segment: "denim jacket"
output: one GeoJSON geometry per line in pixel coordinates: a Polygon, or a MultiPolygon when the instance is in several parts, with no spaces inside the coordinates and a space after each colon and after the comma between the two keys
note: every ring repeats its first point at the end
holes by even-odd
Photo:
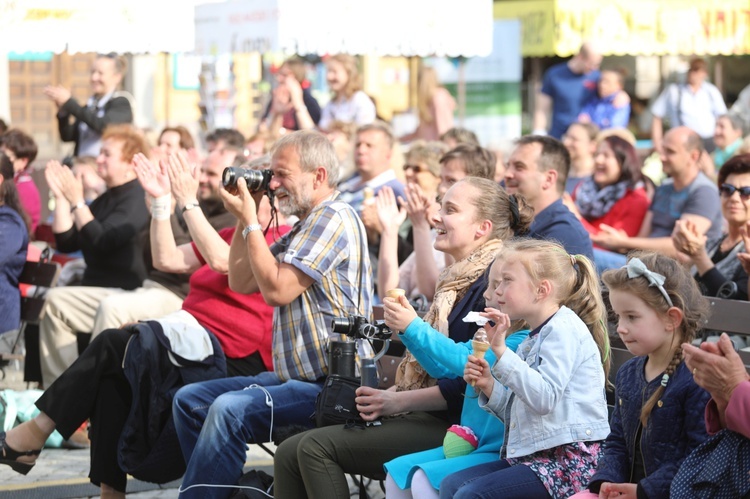
{"type": "Polygon", "coordinates": [[[598,348],[588,328],[572,310],[564,306],[533,336],[529,336],[518,348],[517,353],[508,349],[492,368],[495,382],[490,400],[482,393],[479,399],[479,404],[503,420],[512,392],[516,396],[510,408],[510,421],[504,421],[508,429],[508,437],[501,452],[501,458],[518,458],[543,450],[575,442],[604,440],[609,433],[608,414],[605,396],[605,376],[598,348]]]}
{"type": "Polygon", "coordinates": [[[610,434],[605,443],[603,456],[600,460],[595,474],[591,480],[590,488],[597,490],[602,482],[631,483],[634,452],[642,452],[646,478],[638,483],[639,497],[657,498],[669,497],[670,484],[684,459],[708,437],[704,421],[704,412],[711,395],[696,384],[684,361],[679,365],[670,379],[660,400],[650,414],[648,423],[642,432],[640,446],[636,449],[636,436],[640,423],[640,415],[643,404],[658,387],[662,377],[658,376],[648,383],[645,378],[644,369],[647,357],[637,357],[626,362],[618,371],[616,381],[616,398],[610,434]]]}

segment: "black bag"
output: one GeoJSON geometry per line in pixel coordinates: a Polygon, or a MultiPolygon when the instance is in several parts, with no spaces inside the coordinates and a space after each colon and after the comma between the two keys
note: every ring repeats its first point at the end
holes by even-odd
{"type": "Polygon", "coordinates": [[[360,385],[360,379],[332,374],[327,377],[322,391],[318,394],[315,407],[314,420],[317,427],[322,427],[353,422],[358,423],[364,423],[360,416],[355,404],[356,390],[360,385]]]}

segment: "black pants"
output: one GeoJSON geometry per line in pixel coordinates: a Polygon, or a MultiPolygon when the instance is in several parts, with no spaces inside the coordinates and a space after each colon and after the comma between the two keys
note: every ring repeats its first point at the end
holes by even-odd
{"type": "MultiPolygon", "coordinates": [[[[91,464],[89,476],[91,482],[97,485],[104,483],[124,493],[126,489],[126,474],[120,469],[118,461],[118,443],[132,403],[131,389],[122,369],[124,351],[132,332],[122,329],[108,329],[96,336],[78,358],[43,394],[36,403],[37,407],[55,422],[57,431],[67,440],[88,418],[92,421],[89,435],[91,442],[91,464]]],[[[228,372],[243,372],[250,369],[243,375],[254,375],[266,370],[257,352],[243,359],[227,359],[228,372]]]]}
{"type": "Polygon", "coordinates": [[[128,330],[110,329],[103,332],[95,338],[78,358],[44,393],[36,403],[37,407],[55,422],[57,431],[67,440],[87,419],[91,419],[90,437],[91,443],[91,466],[89,476],[92,483],[99,485],[103,482],[120,491],[125,492],[126,474],[120,469],[117,458],[117,445],[131,405],[131,391],[121,366],[126,344],[131,334],[128,330]]]}

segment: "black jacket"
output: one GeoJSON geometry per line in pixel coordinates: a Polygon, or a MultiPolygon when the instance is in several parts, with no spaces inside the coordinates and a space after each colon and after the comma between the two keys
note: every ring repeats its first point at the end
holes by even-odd
{"type": "Polygon", "coordinates": [[[105,127],[110,124],[125,123],[133,123],[133,113],[127,97],[113,97],[104,104],[104,113],[102,117],[97,116],[97,109],[87,106],[81,106],[78,102],[71,98],[62,105],[57,113],[59,133],[63,142],[75,142],[74,156],[79,154],[79,122],[85,122],[90,129],[101,135],[105,127]],[[75,117],[74,122],[70,122],[69,116],[75,117]]]}
{"type": "Polygon", "coordinates": [[[82,227],[80,231],[73,225],[67,232],[54,234],[58,250],[67,253],[81,250],[87,265],[84,274],[82,286],[114,287],[131,290],[141,286],[146,274],[143,254],[141,233],[149,224],[149,214],[145,204],[145,194],[137,179],[125,184],[111,188],[95,200],[90,206],[94,219],[82,227]]]}
{"type": "Polygon", "coordinates": [[[187,384],[226,377],[226,360],[220,345],[214,335],[208,332],[215,353],[202,362],[194,362],[178,359],[184,367],[176,367],[171,361],[161,325],[154,320],[130,326],[134,333],[128,342],[123,359],[123,370],[132,390],[132,405],[120,438],[118,458],[121,469],[141,480],[157,483],[165,483],[176,479],[183,475],[186,467],[174,426],[172,415],[172,400],[178,389],[187,384]]]}

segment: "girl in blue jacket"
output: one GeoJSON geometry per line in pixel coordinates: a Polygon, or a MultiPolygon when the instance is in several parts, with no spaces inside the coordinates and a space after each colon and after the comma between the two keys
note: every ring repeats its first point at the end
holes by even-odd
{"type": "Polygon", "coordinates": [[[707,438],[704,420],[704,411],[710,395],[694,382],[692,374],[684,363],[681,344],[692,341],[705,316],[707,304],[695,281],[683,266],[671,258],[650,252],[635,253],[624,268],[605,272],[601,278],[609,289],[611,306],[618,317],[617,332],[629,351],[636,356],[624,364],[617,372],[615,408],[611,423],[611,432],[605,441],[604,454],[586,492],[577,494],[576,498],[669,498],[670,485],[683,460],[707,438]]]}
{"type": "Polygon", "coordinates": [[[504,261],[494,299],[500,309],[487,308],[483,315],[493,321],[491,347],[497,360],[491,368],[486,360],[470,356],[464,372],[464,379],[478,388],[480,406],[493,413],[505,423],[505,437],[499,460],[470,468],[448,476],[440,483],[440,497],[564,498],[583,489],[596,468],[602,443],[609,433],[608,416],[605,397],[605,382],[608,369],[609,350],[604,308],[598,277],[591,261],[582,255],[571,256],[559,244],[537,240],[520,240],[507,245],[499,257],[504,261]],[[511,320],[525,319],[532,331],[515,352],[508,349],[505,339],[511,320]]]}
{"type": "MultiPolygon", "coordinates": [[[[459,423],[471,429],[478,439],[476,449],[465,455],[447,458],[444,446],[405,455],[385,463],[384,467],[388,472],[385,484],[386,497],[393,499],[415,498],[424,499],[437,498],[439,485],[444,477],[459,470],[496,460],[503,440],[504,427],[500,421],[477,406],[475,389],[467,385],[459,423]]],[[[392,329],[403,331],[399,337],[423,368],[434,378],[448,378],[461,377],[468,357],[473,352],[472,341],[458,343],[434,330],[430,325],[418,317],[406,298],[402,297],[399,301],[384,299],[384,306],[388,324],[392,329]]],[[[501,261],[498,257],[490,269],[488,286],[483,296],[487,306],[496,307],[493,296],[500,279],[501,261]]],[[[528,335],[528,329],[511,334],[505,342],[513,352],[528,335]]],[[[488,360],[494,361],[494,353],[490,349],[486,353],[488,360]]]]}

